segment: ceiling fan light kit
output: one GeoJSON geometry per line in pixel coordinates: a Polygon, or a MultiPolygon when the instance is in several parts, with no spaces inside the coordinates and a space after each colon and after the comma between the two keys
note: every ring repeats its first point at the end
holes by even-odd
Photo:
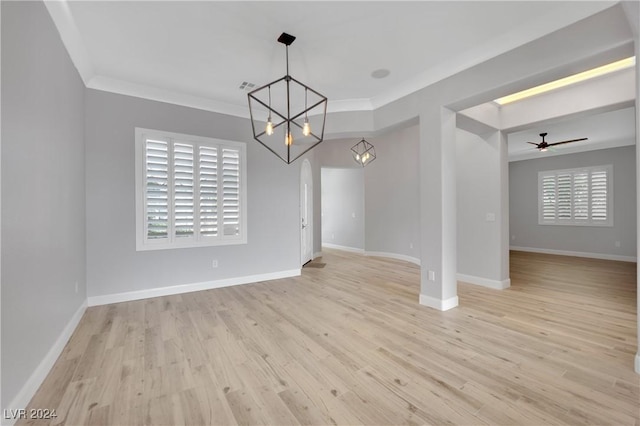
{"type": "Polygon", "coordinates": [[[576,142],[581,141],[588,140],[588,138],[581,138],[563,141],[553,143],[549,143],[545,141],[545,137],[549,134],[545,132],[539,134],[543,140],[539,143],[531,142],[526,142],[529,144],[535,145],[539,152],[547,152],[549,148],[558,145],[576,142]]]}
{"type": "Polygon", "coordinates": [[[248,93],[248,99],[250,115],[254,139],[289,165],[323,141],[325,126],[327,105],[328,99],[318,92],[289,75],[289,61],[288,48],[297,37],[283,32],[277,40],[286,46],[286,72],[285,76],[258,88],[248,93]]]}
{"type": "Polygon", "coordinates": [[[362,140],[352,147],[351,150],[354,161],[358,164],[363,167],[370,163],[376,159],[376,155],[374,146],[363,138],[362,140]]]}

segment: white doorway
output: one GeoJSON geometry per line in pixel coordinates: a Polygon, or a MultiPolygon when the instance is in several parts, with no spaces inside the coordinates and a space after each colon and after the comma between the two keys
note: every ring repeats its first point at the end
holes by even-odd
{"type": "Polygon", "coordinates": [[[300,188],[300,206],[301,228],[301,265],[305,264],[313,259],[313,182],[311,164],[307,158],[302,163],[301,169],[300,188]]]}

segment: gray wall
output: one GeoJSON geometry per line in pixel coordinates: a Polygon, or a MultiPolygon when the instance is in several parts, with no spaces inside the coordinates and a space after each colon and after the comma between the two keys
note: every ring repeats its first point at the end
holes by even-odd
{"type": "Polygon", "coordinates": [[[252,139],[249,120],[174,105],[93,90],[86,90],[86,119],[87,271],[89,297],[176,285],[211,281],[228,278],[296,269],[300,267],[299,186],[301,159],[288,166],[252,139]],[[248,244],[229,246],[135,252],[135,239],[134,130],[135,126],[194,135],[247,142],[248,200],[248,244]],[[212,268],[212,259],[218,260],[218,268],[212,268]]]}
{"type": "Polygon", "coordinates": [[[322,242],[336,245],[364,250],[365,244],[365,226],[364,209],[365,205],[364,194],[364,170],[355,168],[322,168],[321,175],[322,242]]]}
{"type": "Polygon", "coordinates": [[[636,257],[636,187],[635,146],[616,148],[530,160],[511,162],[509,167],[510,205],[510,224],[511,246],[628,256],[636,257]],[[613,164],[614,227],[562,226],[538,225],[538,193],[537,180],[539,171],[602,165],[613,164]],[[621,247],[615,248],[615,241],[620,241],[621,247]]]}
{"type": "MultiPolygon", "coordinates": [[[[390,132],[366,139],[374,145],[377,156],[376,160],[364,167],[364,249],[368,252],[378,252],[402,255],[418,259],[420,255],[420,231],[419,190],[420,183],[418,166],[419,156],[419,126],[412,122],[403,128],[397,128],[390,132]]],[[[354,138],[334,140],[321,144],[316,153],[316,159],[322,167],[352,168],[361,169],[351,157],[350,148],[362,138],[354,138]]],[[[325,238],[328,234],[323,230],[323,241],[332,243],[325,238]]]]}
{"type": "Polygon", "coordinates": [[[404,129],[398,129],[368,140],[375,146],[377,159],[365,168],[365,177],[366,251],[398,254],[418,259],[420,255],[420,214],[419,189],[420,185],[419,170],[419,125],[412,125],[404,129]]]}
{"type": "Polygon", "coordinates": [[[320,144],[315,150],[316,159],[320,167],[343,168],[362,168],[354,162],[350,152],[350,148],[361,139],[359,138],[351,138],[347,139],[341,139],[327,140],[320,144]]]}
{"type": "Polygon", "coordinates": [[[502,229],[502,217],[506,219],[507,213],[502,211],[502,179],[507,180],[506,141],[502,140],[498,132],[480,136],[457,128],[456,136],[457,256],[457,272],[471,277],[496,281],[502,281],[508,278],[508,270],[502,269],[508,262],[507,241],[503,241],[501,229],[507,230],[506,221],[502,229]],[[489,221],[487,215],[493,215],[489,221]]]}
{"type": "Polygon", "coordinates": [[[84,86],[68,56],[45,6],[40,2],[1,2],[2,54],[2,167],[2,257],[2,408],[9,406],[86,298],[85,271],[85,207],[83,121],[84,107],[83,96],[84,86]]]}

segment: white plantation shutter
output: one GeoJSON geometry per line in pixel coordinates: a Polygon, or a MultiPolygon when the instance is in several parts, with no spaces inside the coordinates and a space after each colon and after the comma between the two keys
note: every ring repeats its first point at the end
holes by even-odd
{"type": "Polygon", "coordinates": [[[573,176],[573,218],[576,220],[589,220],[589,174],[586,172],[576,172],[573,176]]]}
{"type": "Polygon", "coordinates": [[[609,216],[608,209],[608,175],[606,170],[601,170],[595,171],[591,174],[591,219],[595,221],[607,222],[609,216]]]}
{"type": "Polygon", "coordinates": [[[217,173],[218,167],[218,149],[214,147],[199,146],[199,155],[200,213],[200,234],[204,237],[216,237],[218,234],[218,177],[217,173]]]}
{"type": "Polygon", "coordinates": [[[145,153],[146,185],[145,189],[146,225],[146,238],[151,239],[167,238],[169,234],[169,165],[168,143],[165,141],[148,139],[145,145],[145,153]]]}
{"type": "Polygon", "coordinates": [[[246,243],[246,217],[245,213],[246,193],[246,174],[245,145],[240,143],[136,128],[136,164],[137,224],[138,232],[136,240],[138,250],[246,243]]]}
{"type": "Polygon", "coordinates": [[[564,170],[539,172],[539,224],[553,224],[603,226],[612,226],[612,166],[603,166],[564,170]]]}
{"type": "Polygon", "coordinates": [[[571,220],[572,204],[571,195],[572,191],[571,182],[571,175],[567,174],[559,174],[556,179],[557,187],[556,215],[557,220],[571,220]]]}
{"type": "Polygon", "coordinates": [[[555,176],[544,176],[542,179],[542,186],[541,190],[542,196],[542,218],[546,221],[552,221],[556,219],[556,185],[555,176]]]}
{"type": "Polygon", "coordinates": [[[224,148],[222,156],[222,172],[223,176],[222,193],[222,203],[223,231],[225,236],[238,235],[240,231],[239,227],[240,213],[240,156],[238,150],[224,148]]]}
{"type": "Polygon", "coordinates": [[[192,237],[194,233],[194,149],[193,145],[182,143],[173,143],[173,167],[174,177],[173,181],[174,195],[174,235],[179,238],[184,237],[192,237]]]}

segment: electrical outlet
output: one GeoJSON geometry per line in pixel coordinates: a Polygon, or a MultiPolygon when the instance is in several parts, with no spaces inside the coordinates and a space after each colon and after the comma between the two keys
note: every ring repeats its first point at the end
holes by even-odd
{"type": "Polygon", "coordinates": [[[511,238],[512,241],[516,239],[516,236],[514,235],[512,235],[511,238]]]}
{"type": "Polygon", "coordinates": [[[356,218],[356,213],[354,212],[352,212],[352,218],[356,218]]]}
{"type": "Polygon", "coordinates": [[[218,261],[219,260],[215,259],[213,260],[212,261],[212,268],[217,268],[218,266],[218,261]]]}
{"type": "Polygon", "coordinates": [[[335,235],[333,234],[331,234],[331,239],[334,240],[335,239],[335,235]]]}
{"type": "Polygon", "coordinates": [[[435,271],[428,271],[428,279],[431,281],[435,281],[435,271]]]}
{"type": "Polygon", "coordinates": [[[616,248],[620,248],[621,246],[621,242],[619,241],[615,241],[615,244],[614,244],[616,248]]]}
{"type": "Polygon", "coordinates": [[[409,243],[409,248],[412,249],[413,249],[413,243],[409,243]]]}

